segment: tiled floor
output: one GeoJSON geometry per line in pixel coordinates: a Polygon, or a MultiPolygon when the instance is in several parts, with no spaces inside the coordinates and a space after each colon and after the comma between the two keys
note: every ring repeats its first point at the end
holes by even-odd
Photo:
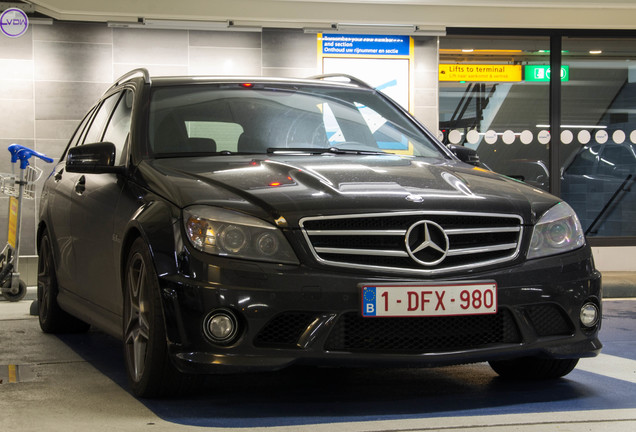
{"type": "Polygon", "coordinates": [[[636,431],[636,299],[605,302],[605,316],[601,338],[605,346],[601,356],[581,361],[579,367],[564,379],[554,382],[511,383],[501,380],[484,364],[431,369],[376,370],[370,369],[339,370],[335,369],[296,368],[275,373],[215,377],[198,395],[170,400],[139,401],[127,392],[119,341],[98,332],[58,337],[40,333],[36,318],[29,315],[30,300],[17,303],[0,302],[0,380],[0,430],[23,431],[114,431],[174,431],[202,429],[260,431],[482,431],[636,431]]]}

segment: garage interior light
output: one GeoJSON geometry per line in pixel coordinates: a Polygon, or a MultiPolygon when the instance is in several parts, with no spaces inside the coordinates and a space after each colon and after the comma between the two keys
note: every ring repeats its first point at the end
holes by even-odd
{"type": "Polygon", "coordinates": [[[140,18],[136,21],[108,22],[108,27],[117,28],[133,28],[156,29],[188,30],[211,31],[252,31],[261,32],[262,26],[237,26],[232,20],[218,21],[177,20],[150,19],[140,18]]]}
{"type": "MultiPolygon", "coordinates": [[[[604,125],[562,125],[559,127],[563,128],[578,129],[605,129],[608,127],[604,125]]],[[[539,128],[548,128],[551,126],[547,124],[537,124],[536,127],[539,128]]]]}
{"type": "MultiPolygon", "coordinates": [[[[289,23],[282,23],[247,21],[236,21],[232,20],[216,21],[147,19],[142,17],[134,21],[108,21],[108,27],[117,28],[171,29],[210,31],[250,31],[261,32],[263,27],[270,26],[283,28],[290,27],[289,23]]],[[[321,33],[325,32],[363,34],[430,36],[446,36],[446,26],[387,24],[343,23],[319,23],[315,24],[301,23],[305,33],[321,33]]]]}
{"type": "Polygon", "coordinates": [[[462,49],[440,48],[439,53],[445,55],[450,55],[463,53],[482,54],[502,55],[519,54],[523,53],[523,50],[517,49],[478,49],[466,48],[462,49]]]}
{"type": "Polygon", "coordinates": [[[336,24],[313,25],[304,28],[305,33],[336,32],[342,33],[390,35],[401,35],[406,36],[410,35],[419,36],[446,36],[446,26],[440,26],[413,25],[391,24],[352,23],[334,23],[336,24]]]}
{"type": "Polygon", "coordinates": [[[34,25],[52,25],[53,23],[53,19],[51,18],[47,18],[35,17],[33,18],[29,17],[29,24],[34,25]]]}
{"type": "Polygon", "coordinates": [[[201,21],[177,20],[145,19],[144,23],[148,28],[167,29],[205,30],[220,30],[225,29],[231,26],[231,21],[201,21]]]}

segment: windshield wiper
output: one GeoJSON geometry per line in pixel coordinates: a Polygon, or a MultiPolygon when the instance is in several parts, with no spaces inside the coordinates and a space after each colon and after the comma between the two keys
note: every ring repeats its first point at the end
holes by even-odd
{"type": "Polygon", "coordinates": [[[226,150],[220,150],[222,151],[214,152],[173,152],[159,153],[155,154],[155,158],[159,159],[168,158],[175,158],[196,157],[217,156],[221,155],[222,156],[229,155],[246,154],[244,153],[234,152],[226,150]]]}
{"type": "Polygon", "coordinates": [[[267,154],[323,154],[327,153],[349,155],[385,155],[388,153],[377,150],[368,150],[348,149],[335,147],[323,148],[304,148],[267,148],[267,154]]]}

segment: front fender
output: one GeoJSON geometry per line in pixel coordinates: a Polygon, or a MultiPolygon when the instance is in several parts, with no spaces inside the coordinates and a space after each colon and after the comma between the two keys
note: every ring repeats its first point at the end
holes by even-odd
{"type": "MultiPolygon", "coordinates": [[[[157,275],[161,279],[176,274],[178,270],[178,251],[183,250],[180,219],[181,212],[178,208],[165,201],[149,201],[137,209],[127,224],[121,249],[120,264],[120,271],[122,294],[125,303],[125,283],[126,267],[131,247],[137,238],[142,238],[148,247],[151,258],[157,275]]],[[[183,326],[176,294],[168,290],[160,289],[161,306],[166,337],[169,342],[181,344],[187,340],[183,326]]]]}
{"type": "Polygon", "coordinates": [[[157,275],[162,276],[176,273],[178,268],[177,257],[177,251],[182,249],[183,245],[182,241],[179,209],[164,201],[152,201],[145,204],[135,212],[125,228],[126,235],[122,242],[121,267],[122,286],[128,252],[132,244],[137,237],[142,237],[149,247],[157,275]]]}

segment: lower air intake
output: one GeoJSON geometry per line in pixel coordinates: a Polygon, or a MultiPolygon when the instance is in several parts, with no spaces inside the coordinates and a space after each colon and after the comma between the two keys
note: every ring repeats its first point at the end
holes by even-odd
{"type": "Polygon", "coordinates": [[[406,353],[425,353],[478,348],[501,343],[519,343],[521,339],[519,332],[510,312],[504,309],[493,315],[450,317],[400,318],[361,318],[357,312],[346,313],[339,318],[324,348],[330,351],[406,353]]]}

